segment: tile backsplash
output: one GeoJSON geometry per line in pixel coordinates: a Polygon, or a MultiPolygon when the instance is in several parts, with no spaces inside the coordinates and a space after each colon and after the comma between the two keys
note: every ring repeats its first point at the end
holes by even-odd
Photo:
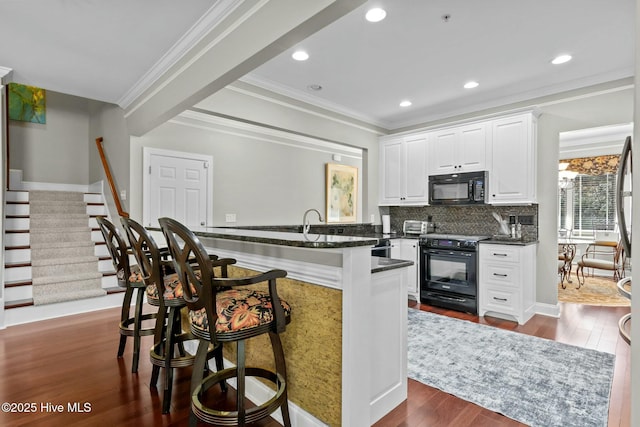
{"type": "Polygon", "coordinates": [[[401,234],[404,220],[431,220],[436,226],[435,233],[441,233],[479,235],[494,235],[499,233],[500,226],[491,213],[496,212],[508,221],[511,216],[516,223],[522,223],[522,234],[524,240],[538,240],[538,205],[516,206],[470,205],[468,206],[426,206],[422,207],[396,206],[388,207],[388,212],[391,218],[391,230],[401,234]]]}

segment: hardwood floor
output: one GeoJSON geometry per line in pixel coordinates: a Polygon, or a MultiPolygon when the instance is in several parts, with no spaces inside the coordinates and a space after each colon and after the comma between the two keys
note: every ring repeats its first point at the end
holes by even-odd
{"type": "MultiPolygon", "coordinates": [[[[124,359],[116,359],[118,339],[117,324],[120,309],[110,309],[12,327],[0,331],[0,401],[36,405],[35,411],[18,413],[0,412],[0,426],[40,425],[50,426],[182,426],[187,424],[189,412],[189,395],[190,369],[178,369],[175,373],[171,414],[160,414],[162,379],[157,390],[149,386],[151,365],[145,351],[141,356],[138,375],[130,373],[132,344],[128,341],[124,359]],[[70,412],[68,406],[75,404],[86,412],[70,412]],[[64,405],[61,413],[56,405],[64,405]]],[[[483,318],[409,302],[411,307],[568,343],[616,353],[616,364],[609,415],[609,426],[630,426],[630,348],[617,334],[617,320],[630,309],[561,304],[561,319],[536,315],[524,327],[511,322],[488,317],[483,318]]],[[[388,426],[515,426],[521,424],[435,389],[409,380],[409,399],[376,424],[377,427],[388,426]]],[[[265,427],[277,427],[276,421],[268,420],[257,425],[265,427]]],[[[150,348],[152,337],[143,337],[143,349],[150,348]]],[[[231,406],[233,399],[213,395],[231,406]]]]}
{"type": "MultiPolygon", "coordinates": [[[[536,315],[522,327],[514,322],[488,317],[481,318],[472,315],[410,302],[410,307],[484,324],[565,343],[613,353],[617,356],[611,393],[608,426],[630,426],[630,346],[619,337],[617,323],[620,318],[631,310],[627,307],[602,307],[560,303],[561,315],[559,319],[540,315],[536,315]]],[[[525,425],[441,391],[409,379],[408,399],[376,424],[375,427],[389,427],[393,426],[418,427],[436,426],[441,427],[485,426],[500,427],[525,425]]]]}

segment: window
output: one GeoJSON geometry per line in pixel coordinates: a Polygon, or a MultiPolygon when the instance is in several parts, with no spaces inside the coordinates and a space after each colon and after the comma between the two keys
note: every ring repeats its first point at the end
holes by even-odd
{"type": "Polygon", "coordinates": [[[593,236],[596,230],[614,230],[616,226],[615,199],[616,174],[607,173],[599,175],[578,174],[571,185],[559,189],[559,228],[573,230],[572,236],[593,236]]]}

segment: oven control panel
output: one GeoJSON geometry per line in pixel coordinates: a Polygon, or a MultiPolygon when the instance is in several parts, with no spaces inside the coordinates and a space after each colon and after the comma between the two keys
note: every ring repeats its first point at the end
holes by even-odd
{"type": "Polygon", "coordinates": [[[442,239],[426,239],[423,244],[428,247],[435,248],[448,249],[467,250],[472,251],[476,250],[478,242],[473,240],[442,239]]]}

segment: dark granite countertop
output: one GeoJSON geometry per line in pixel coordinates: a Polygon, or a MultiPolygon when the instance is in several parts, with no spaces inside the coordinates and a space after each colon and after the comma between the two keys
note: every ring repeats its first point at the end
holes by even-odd
{"type": "Polygon", "coordinates": [[[253,229],[227,228],[221,227],[204,227],[200,228],[193,228],[193,232],[199,236],[259,243],[296,247],[326,249],[365,246],[373,246],[378,242],[378,238],[340,235],[312,234],[305,235],[301,233],[292,232],[268,231],[253,229]]]}
{"type": "Polygon", "coordinates": [[[371,269],[371,273],[375,273],[383,271],[391,270],[399,268],[408,267],[414,264],[412,261],[402,260],[383,257],[372,256],[371,269]]]}

